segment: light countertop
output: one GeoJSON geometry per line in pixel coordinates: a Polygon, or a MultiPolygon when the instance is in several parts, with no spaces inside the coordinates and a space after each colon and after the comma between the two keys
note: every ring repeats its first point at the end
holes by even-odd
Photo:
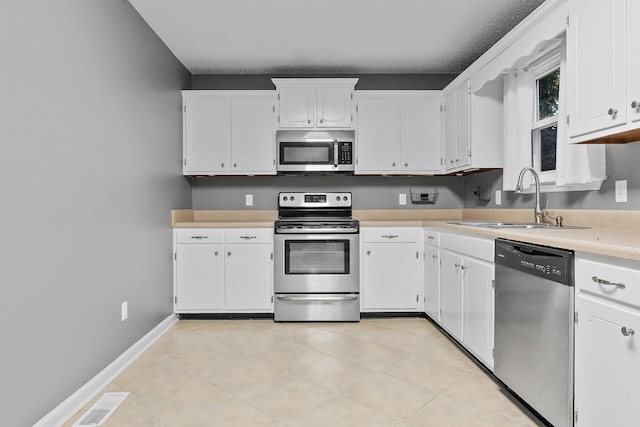
{"type": "MultiPolygon", "coordinates": [[[[451,224],[450,222],[469,221],[507,221],[532,222],[532,212],[528,209],[430,209],[426,210],[354,210],[353,217],[360,220],[361,227],[431,227],[446,231],[465,233],[495,238],[502,238],[567,249],[635,260],[640,261],[640,213],[632,211],[557,210],[550,213],[564,216],[566,225],[574,225],[588,227],[583,229],[499,229],[451,224]]],[[[173,210],[172,215],[172,224],[174,228],[206,228],[259,227],[270,228],[277,217],[277,211],[267,210],[243,211],[185,210],[173,210]]]]}

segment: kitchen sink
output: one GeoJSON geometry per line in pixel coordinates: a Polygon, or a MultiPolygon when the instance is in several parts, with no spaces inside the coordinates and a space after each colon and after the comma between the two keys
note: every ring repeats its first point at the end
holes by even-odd
{"type": "Polygon", "coordinates": [[[528,229],[585,229],[590,227],[572,226],[556,226],[555,224],[543,223],[539,224],[535,223],[509,222],[484,222],[465,221],[461,222],[449,222],[449,224],[477,227],[494,228],[528,229]]]}

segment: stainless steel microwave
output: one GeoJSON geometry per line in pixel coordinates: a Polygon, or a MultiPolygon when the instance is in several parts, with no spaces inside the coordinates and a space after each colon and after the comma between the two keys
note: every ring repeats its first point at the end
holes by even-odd
{"type": "Polygon", "coordinates": [[[355,169],[355,135],[353,131],[279,131],[276,136],[277,146],[277,174],[330,174],[334,173],[345,174],[352,174],[355,169]]]}

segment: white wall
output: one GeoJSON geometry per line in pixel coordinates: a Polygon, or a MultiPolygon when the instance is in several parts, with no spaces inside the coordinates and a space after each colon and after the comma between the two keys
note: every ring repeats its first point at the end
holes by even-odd
{"type": "Polygon", "coordinates": [[[181,89],[188,88],[190,76],[126,0],[84,0],[30,1],[4,2],[0,16],[0,311],[0,426],[30,426],[85,383],[172,312],[170,209],[191,207],[191,185],[181,175],[181,89]],[[120,322],[120,304],[126,300],[129,306],[129,320],[120,322]]]}

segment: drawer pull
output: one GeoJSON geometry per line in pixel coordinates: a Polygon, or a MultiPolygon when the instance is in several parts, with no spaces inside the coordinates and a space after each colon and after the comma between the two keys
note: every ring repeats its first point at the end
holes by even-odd
{"type": "Polygon", "coordinates": [[[434,238],[434,236],[428,236],[428,240],[433,240],[434,238]]]}
{"type": "Polygon", "coordinates": [[[620,289],[625,289],[626,287],[627,286],[621,283],[614,283],[607,280],[601,279],[596,276],[593,276],[592,279],[595,282],[602,285],[612,286],[616,286],[620,289]]]}
{"type": "Polygon", "coordinates": [[[207,236],[191,236],[192,239],[206,239],[209,237],[207,236]]]}
{"type": "Polygon", "coordinates": [[[250,240],[255,239],[258,237],[256,236],[240,236],[241,239],[250,240]]]}
{"type": "Polygon", "coordinates": [[[621,328],[621,332],[625,337],[632,336],[636,333],[635,332],[634,329],[625,327],[623,327],[621,328]]]}
{"type": "Polygon", "coordinates": [[[382,235],[383,238],[391,239],[398,238],[398,235],[382,235]]]}

